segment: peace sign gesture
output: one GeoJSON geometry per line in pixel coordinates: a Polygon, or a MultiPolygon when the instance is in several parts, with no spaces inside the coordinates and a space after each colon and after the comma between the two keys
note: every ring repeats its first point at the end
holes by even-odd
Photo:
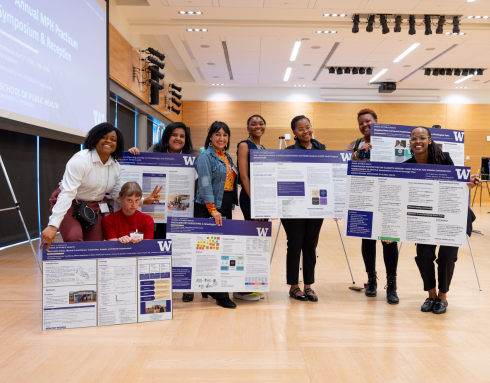
{"type": "Polygon", "coordinates": [[[145,197],[143,202],[145,205],[154,203],[155,202],[159,203],[160,199],[160,195],[159,194],[163,187],[164,186],[160,186],[159,188],[158,184],[153,191],[149,196],[145,197]]]}

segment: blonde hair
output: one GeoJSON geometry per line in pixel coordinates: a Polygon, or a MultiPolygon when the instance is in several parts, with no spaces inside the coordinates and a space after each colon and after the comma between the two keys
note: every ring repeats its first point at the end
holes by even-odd
{"type": "Polygon", "coordinates": [[[142,190],[138,183],[133,181],[124,184],[121,188],[119,195],[120,198],[123,198],[127,196],[131,196],[142,197],[142,190]]]}

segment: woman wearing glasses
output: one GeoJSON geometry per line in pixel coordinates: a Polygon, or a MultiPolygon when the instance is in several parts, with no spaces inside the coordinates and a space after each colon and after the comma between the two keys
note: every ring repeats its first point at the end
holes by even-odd
{"type": "MultiPolygon", "coordinates": [[[[378,122],[376,113],[370,109],[362,109],[358,114],[358,125],[363,137],[351,142],[344,150],[352,152],[352,160],[365,161],[370,161],[370,152],[372,148],[370,140],[371,124],[378,122]]],[[[398,248],[396,242],[382,241],[383,251],[383,255],[387,276],[387,284],[386,288],[387,300],[388,304],[399,304],[399,299],[396,292],[397,288],[396,280],[398,259],[398,248]]],[[[376,251],[377,240],[362,239],[362,245],[361,249],[366,271],[368,275],[368,282],[364,293],[368,297],[376,297],[377,293],[376,251]]]]}
{"type": "MultiPolygon", "coordinates": [[[[323,223],[323,219],[313,218],[307,219],[282,219],[281,221],[287,236],[287,284],[291,286],[289,293],[293,299],[304,301],[318,301],[318,297],[311,287],[314,282],[314,274],[316,262],[316,249],[321,228],[323,223]],[[299,270],[299,266],[301,251],[303,254],[303,269],[304,293],[300,288],[298,284],[299,270]]],[[[286,149],[313,150],[325,150],[325,146],[313,138],[313,130],[309,119],[304,115],[294,117],[291,123],[291,128],[294,134],[295,144],[287,147],[286,149]]]]}
{"type": "MultiPolygon", "coordinates": [[[[436,245],[417,244],[415,260],[420,272],[424,285],[424,291],[428,291],[429,296],[425,301],[421,308],[421,312],[432,312],[435,314],[442,314],[446,312],[448,304],[447,299],[447,295],[457,259],[458,247],[448,246],[440,246],[438,256],[436,260],[436,245]],[[438,271],[439,291],[436,290],[436,282],[434,260],[438,263],[438,271]]],[[[429,129],[423,127],[419,127],[412,130],[410,138],[410,146],[413,157],[406,161],[406,163],[445,165],[455,166],[448,152],[442,152],[441,148],[432,141],[429,129]]],[[[472,175],[470,179],[470,183],[467,184],[470,189],[480,184],[480,181],[476,175],[472,175]]],[[[469,210],[467,226],[467,234],[471,235],[473,213],[469,210]]]]}

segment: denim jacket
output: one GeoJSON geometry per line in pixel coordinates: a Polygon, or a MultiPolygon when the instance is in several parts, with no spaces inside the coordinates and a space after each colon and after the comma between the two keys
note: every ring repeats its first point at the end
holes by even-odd
{"type": "MultiPolygon", "coordinates": [[[[206,151],[199,156],[195,163],[195,167],[198,174],[198,190],[195,202],[201,204],[214,203],[217,209],[221,208],[227,172],[226,164],[218,157],[213,147],[209,147],[206,151]]],[[[238,206],[237,185],[238,174],[235,179],[233,194],[233,203],[238,206]]],[[[232,167],[234,165],[232,159],[228,153],[225,153],[232,167]]]]}

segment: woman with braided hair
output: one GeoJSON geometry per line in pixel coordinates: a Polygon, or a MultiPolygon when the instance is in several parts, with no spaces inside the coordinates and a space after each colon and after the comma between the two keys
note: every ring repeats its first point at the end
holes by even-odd
{"type": "MultiPolygon", "coordinates": [[[[458,247],[448,246],[440,246],[438,256],[436,260],[436,245],[416,244],[416,255],[415,260],[420,272],[424,285],[424,291],[428,291],[429,296],[425,301],[421,308],[421,312],[432,312],[435,314],[442,314],[446,312],[448,304],[447,299],[447,295],[457,259],[458,247]],[[436,291],[436,282],[434,260],[438,263],[438,270],[439,292],[436,291]]],[[[446,165],[455,166],[448,152],[442,152],[441,148],[432,141],[430,130],[424,127],[418,127],[412,130],[410,138],[410,146],[413,157],[405,162],[410,163],[425,164],[446,165]]],[[[472,219],[474,216],[468,207],[467,235],[471,235],[472,219]]],[[[470,183],[467,184],[470,189],[477,185],[481,182],[476,175],[472,175],[470,179],[470,183]]]]}

